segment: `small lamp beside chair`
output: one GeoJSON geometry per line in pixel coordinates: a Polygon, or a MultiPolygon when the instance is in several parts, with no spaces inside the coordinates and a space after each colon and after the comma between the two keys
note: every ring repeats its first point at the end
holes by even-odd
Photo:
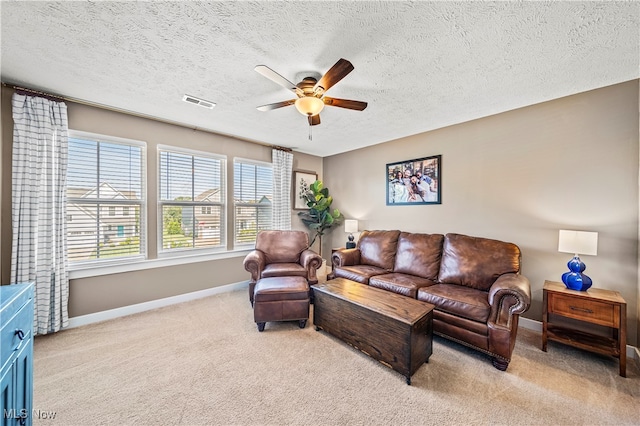
{"type": "Polygon", "coordinates": [[[345,220],[345,233],[349,233],[348,240],[346,244],[346,249],[354,248],[356,247],[356,243],[355,243],[353,234],[354,232],[358,232],[358,222],[359,221],[351,219],[353,220],[345,220]]]}
{"type": "Polygon", "coordinates": [[[570,271],[562,274],[562,280],[568,289],[582,291],[588,290],[592,284],[592,279],[583,273],[587,266],[579,259],[579,254],[586,255],[597,255],[597,250],[598,232],[592,232],[563,230],[559,230],[559,239],[558,252],[573,253],[574,257],[569,261],[567,265],[570,271]]]}

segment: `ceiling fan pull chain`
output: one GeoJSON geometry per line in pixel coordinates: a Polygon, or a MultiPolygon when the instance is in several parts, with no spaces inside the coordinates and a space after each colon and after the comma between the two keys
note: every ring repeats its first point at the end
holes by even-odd
{"type": "Polygon", "coordinates": [[[309,141],[312,141],[312,126],[313,125],[309,124],[309,141]]]}

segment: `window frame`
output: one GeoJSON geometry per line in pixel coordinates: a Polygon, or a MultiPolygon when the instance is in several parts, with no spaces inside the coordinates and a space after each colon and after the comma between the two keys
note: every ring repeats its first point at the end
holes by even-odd
{"type": "MultiPolygon", "coordinates": [[[[258,209],[261,208],[254,203],[237,203],[235,199],[235,190],[237,183],[235,173],[235,167],[236,163],[240,163],[245,164],[263,167],[267,167],[271,169],[271,178],[273,182],[273,163],[269,162],[239,157],[235,157],[233,161],[233,182],[234,186],[233,199],[233,244],[234,248],[242,249],[255,245],[255,240],[250,242],[239,242],[237,239],[238,234],[237,211],[237,207],[246,207],[258,209]]],[[[271,220],[270,229],[273,222],[273,206],[271,206],[271,220]]],[[[271,196],[273,200],[273,183],[272,184],[272,191],[271,196]]]]}
{"type": "MultiPolygon", "coordinates": [[[[143,141],[77,130],[69,129],[67,134],[69,139],[80,139],[98,143],[116,144],[121,145],[139,147],[141,151],[140,164],[140,200],[117,200],[90,198],[69,197],[65,194],[67,205],[71,203],[93,203],[97,205],[111,207],[110,204],[115,205],[139,206],[140,210],[139,221],[139,237],[140,253],[136,255],[80,261],[68,261],[68,270],[72,271],[130,264],[148,259],[148,241],[149,237],[147,215],[148,199],[147,192],[147,143],[143,141]]],[[[66,212],[65,225],[67,229],[65,237],[67,248],[69,244],[68,237],[70,233],[77,235],[77,231],[69,231],[68,223],[73,221],[73,216],[66,212]]],[[[67,183],[64,188],[68,188],[67,183]]]]}
{"type": "Polygon", "coordinates": [[[227,156],[220,154],[167,145],[157,145],[156,149],[157,175],[157,189],[156,193],[157,199],[157,222],[156,247],[158,259],[177,257],[204,255],[214,253],[227,252],[227,236],[228,234],[227,223],[228,214],[227,209],[227,156]],[[219,160],[220,162],[220,188],[222,192],[221,198],[222,202],[209,202],[205,203],[196,201],[170,201],[161,199],[161,192],[162,188],[161,181],[161,157],[163,152],[175,153],[175,154],[219,160]],[[215,247],[191,247],[167,249],[164,248],[163,219],[163,207],[167,205],[184,207],[187,206],[194,208],[194,215],[197,208],[208,206],[220,206],[221,216],[220,245],[215,247]]]}

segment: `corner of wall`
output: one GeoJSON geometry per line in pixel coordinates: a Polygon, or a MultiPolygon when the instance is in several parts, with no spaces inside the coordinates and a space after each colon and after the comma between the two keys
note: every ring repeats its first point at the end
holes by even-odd
{"type": "MultiPolygon", "coordinates": [[[[640,348],[640,250],[638,250],[639,263],[638,268],[639,268],[637,288],[637,310],[636,314],[637,322],[637,334],[636,339],[638,348],[640,348]]],[[[640,146],[640,80],[639,78],[638,91],[638,143],[640,146]]],[[[640,157],[639,160],[639,195],[640,193],[640,157]]],[[[638,239],[640,242],[640,216],[639,219],[639,232],[638,239]]],[[[640,368],[640,359],[637,358],[638,364],[640,368]]],[[[639,200],[639,212],[640,210],[640,198],[639,200]]]]}

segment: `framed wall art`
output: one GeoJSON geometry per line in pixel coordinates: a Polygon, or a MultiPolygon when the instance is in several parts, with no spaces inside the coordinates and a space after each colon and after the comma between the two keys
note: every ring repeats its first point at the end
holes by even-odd
{"type": "Polygon", "coordinates": [[[442,176],[442,155],[426,157],[386,164],[387,194],[386,205],[441,204],[442,176]]]}
{"type": "Polygon", "coordinates": [[[294,170],[292,184],[293,188],[292,192],[293,196],[293,201],[292,205],[294,210],[303,210],[308,208],[302,195],[308,190],[310,185],[317,180],[317,173],[310,171],[294,170]]]}

